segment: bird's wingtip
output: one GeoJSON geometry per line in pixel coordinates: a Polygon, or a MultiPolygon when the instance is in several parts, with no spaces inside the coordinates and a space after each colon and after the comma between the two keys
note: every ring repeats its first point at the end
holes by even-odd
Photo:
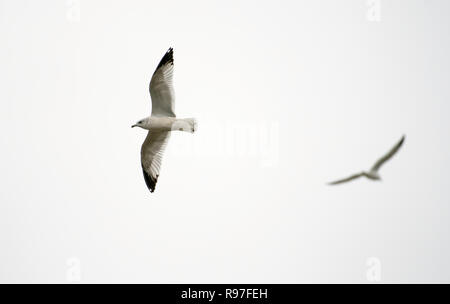
{"type": "Polygon", "coordinates": [[[158,177],[154,178],[149,174],[145,171],[144,167],[142,167],[144,178],[146,184],[151,193],[153,193],[155,189],[158,177]]]}
{"type": "Polygon", "coordinates": [[[159,63],[155,71],[157,70],[168,63],[170,63],[172,66],[174,62],[173,55],[173,49],[171,46],[164,55],[160,62],[159,63]]]}

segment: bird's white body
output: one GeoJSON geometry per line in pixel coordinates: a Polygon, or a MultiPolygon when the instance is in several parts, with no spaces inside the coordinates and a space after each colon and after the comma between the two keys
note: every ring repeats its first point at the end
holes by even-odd
{"type": "Polygon", "coordinates": [[[151,116],[142,120],[142,123],[138,126],[146,130],[159,131],[179,131],[194,132],[196,129],[196,121],[194,118],[180,119],[173,117],[161,117],[151,116]]]}

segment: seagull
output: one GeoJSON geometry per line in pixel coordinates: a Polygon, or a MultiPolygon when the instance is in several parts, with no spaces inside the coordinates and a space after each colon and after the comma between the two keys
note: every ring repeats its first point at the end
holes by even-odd
{"type": "Polygon", "coordinates": [[[197,123],[195,118],[177,119],[174,110],[174,106],[173,71],[174,60],[173,57],[173,48],[169,48],[159,63],[150,81],[149,88],[152,104],[151,116],[145,118],[140,120],[131,127],[139,127],[149,131],[141,147],[141,164],[145,181],[150,192],[154,192],[155,188],[160,172],[162,157],[172,131],[184,131],[192,133],[196,131],[197,127],[197,123]]]}
{"type": "Polygon", "coordinates": [[[377,161],[368,172],[364,171],[361,172],[350,176],[349,177],[332,182],[329,183],[329,185],[334,185],[344,183],[358,178],[362,176],[364,176],[372,180],[381,180],[381,178],[378,173],[379,168],[395,154],[399,150],[403,143],[405,139],[405,135],[403,135],[399,142],[398,141],[392,149],[386,154],[378,160],[377,161]]]}

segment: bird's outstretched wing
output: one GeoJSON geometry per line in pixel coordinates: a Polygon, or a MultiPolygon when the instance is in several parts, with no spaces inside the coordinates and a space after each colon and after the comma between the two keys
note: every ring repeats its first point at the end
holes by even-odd
{"type": "Polygon", "coordinates": [[[358,178],[364,175],[364,172],[362,172],[350,176],[346,178],[335,181],[328,183],[330,185],[334,185],[344,183],[358,178]]]}
{"type": "Polygon", "coordinates": [[[173,66],[174,62],[173,55],[173,48],[170,48],[165,54],[158,65],[152,77],[149,85],[149,89],[152,101],[152,116],[158,116],[175,117],[174,108],[174,101],[175,99],[173,85],[172,81],[173,77],[173,66]]]}
{"type": "Polygon", "coordinates": [[[158,179],[161,165],[162,157],[170,135],[170,132],[162,131],[159,132],[149,131],[147,136],[141,148],[141,163],[143,171],[144,178],[147,186],[151,192],[153,192],[158,179]]]}
{"type": "Polygon", "coordinates": [[[399,150],[403,143],[405,138],[405,136],[403,135],[399,142],[386,154],[376,162],[370,170],[370,171],[375,172],[377,172],[381,166],[395,154],[399,150]]]}

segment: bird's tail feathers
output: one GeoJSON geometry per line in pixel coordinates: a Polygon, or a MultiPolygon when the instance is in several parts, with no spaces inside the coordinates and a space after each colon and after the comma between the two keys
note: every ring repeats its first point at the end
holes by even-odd
{"type": "Polygon", "coordinates": [[[197,120],[194,118],[187,118],[183,119],[177,119],[175,123],[173,124],[172,129],[173,130],[185,131],[187,132],[194,133],[197,129],[197,120]]]}

